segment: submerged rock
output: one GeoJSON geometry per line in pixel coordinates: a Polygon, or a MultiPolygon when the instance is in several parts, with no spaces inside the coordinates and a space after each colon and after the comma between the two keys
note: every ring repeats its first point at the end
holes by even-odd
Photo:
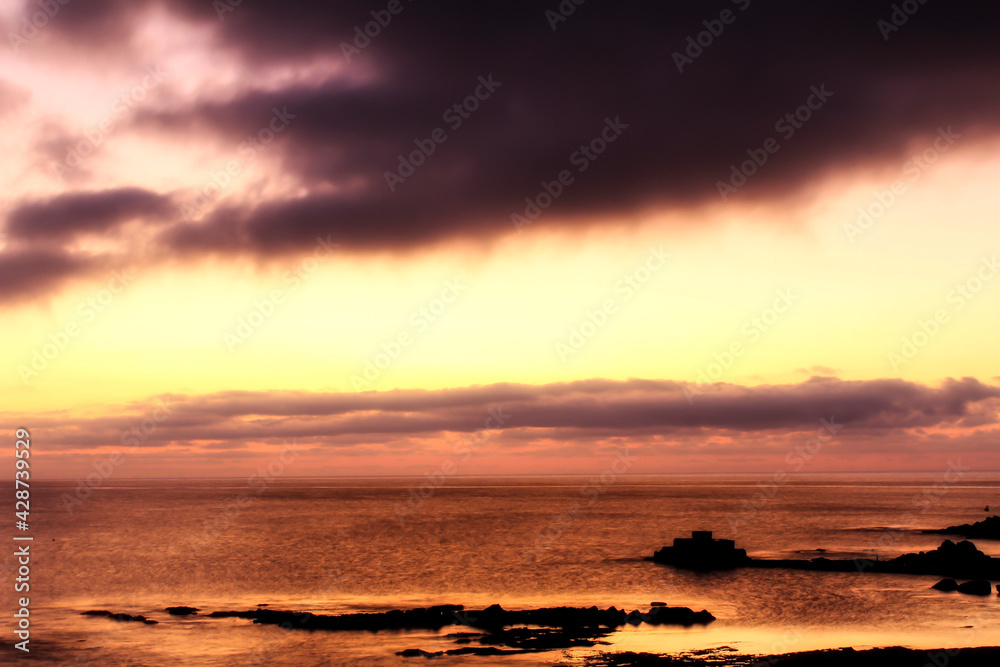
{"type": "Polygon", "coordinates": [[[433,652],[429,652],[421,649],[411,648],[412,649],[407,649],[397,652],[396,655],[404,657],[417,657],[434,658],[443,655],[443,652],[439,651],[433,652]]]}
{"type": "Polygon", "coordinates": [[[177,606],[175,607],[169,607],[164,610],[171,615],[183,616],[195,614],[200,610],[198,608],[183,606],[177,606]]]}

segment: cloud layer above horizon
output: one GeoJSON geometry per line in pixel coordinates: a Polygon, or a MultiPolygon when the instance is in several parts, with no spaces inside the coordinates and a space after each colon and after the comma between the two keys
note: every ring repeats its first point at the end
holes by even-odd
{"type": "MultiPolygon", "coordinates": [[[[965,378],[933,387],[897,380],[854,382],[816,376],[801,384],[748,387],[720,383],[705,385],[643,380],[616,381],[592,380],[538,386],[506,384],[432,391],[418,390],[352,393],[262,392],[233,391],[201,396],[165,395],[118,409],[115,416],[32,415],[34,437],[71,460],[84,451],[103,457],[116,452],[155,460],[165,455],[214,463],[205,474],[222,473],[233,461],[250,457],[269,458],[291,445],[306,452],[313,471],[331,473],[329,457],[373,457],[379,472],[393,474],[412,473],[411,463],[473,451],[466,473],[491,471],[545,474],[555,458],[568,457],[583,470],[611,450],[625,448],[646,461],[638,471],[655,472],[668,460],[676,471],[690,471],[692,462],[710,457],[717,472],[762,471],[808,446],[813,470],[862,470],[874,460],[897,460],[903,470],[939,470],[949,460],[963,457],[983,471],[1000,464],[994,444],[1000,431],[1000,387],[965,378]],[[825,435],[817,446],[814,434],[825,435]]],[[[140,461],[131,473],[140,477],[146,471],[140,461]]],[[[53,460],[46,465],[60,471],[60,462],[53,460]]]]}

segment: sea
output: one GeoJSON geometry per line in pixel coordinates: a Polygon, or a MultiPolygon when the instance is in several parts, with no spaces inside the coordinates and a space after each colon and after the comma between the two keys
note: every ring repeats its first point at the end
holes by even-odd
{"type": "MultiPolygon", "coordinates": [[[[956,470],[924,474],[800,474],[776,480],[772,475],[658,475],[453,477],[104,480],[92,489],[76,481],[31,483],[30,593],[12,592],[18,566],[11,545],[0,559],[4,593],[0,598],[2,664],[123,666],[380,665],[425,664],[426,659],[396,655],[407,648],[435,652],[456,648],[454,633],[471,630],[460,623],[437,631],[325,632],[256,625],[247,619],[207,617],[212,611],[269,608],[335,614],[460,604],[470,611],[498,603],[507,609],[570,606],[648,610],[653,601],[710,611],[717,620],[701,627],[625,626],[598,644],[531,654],[492,656],[441,656],[434,665],[579,665],[603,651],[784,653],[836,647],[906,646],[920,649],[1000,645],[1000,604],[996,595],[981,597],[931,590],[938,577],[748,569],[708,574],[681,570],[647,561],[655,550],[697,530],[710,530],[760,558],[884,558],[936,548],[946,537],[920,531],[983,519],[987,504],[1000,510],[1000,475],[956,470]],[[30,597],[30,654],[13,649],[15,599],[30,597]],[[142,615],[158,624],[126,623],[81,614],[91,609],[142,615]],[[192,606],[201,610],[193,616],[169,616],[168,606],[192,606]]],[[[981,551],[1000,557],[1000,542],[975,540],[981,551]]]]}

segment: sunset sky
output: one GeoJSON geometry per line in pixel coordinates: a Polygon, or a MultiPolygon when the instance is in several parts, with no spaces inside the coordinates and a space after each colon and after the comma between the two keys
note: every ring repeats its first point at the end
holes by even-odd
{"type": "Polygon", "coordinates": [[[800,3],[722,0],[712,3],[509,2],[495,3],[352,2],[317,3],[114,0],[0,1],[0,155],[1,425],[32,430],[34,476],[73,479],[120,451],[115,477],[247,475],[293,443],[303,451],[288,475],[422,475],[456,459],[459,474],[598,473],[627,446],[635,473],[788,471],[823,419],[842,425],[800,471],[944,471],[957,459],[976,471],[1000,470],[1000,263],[1000,50],[995,46],[1000,8],[989,2],[929,2],[898,16],[889,2],[800,3]],[[474,457],[456,455],[484,427],[474,457]]]}

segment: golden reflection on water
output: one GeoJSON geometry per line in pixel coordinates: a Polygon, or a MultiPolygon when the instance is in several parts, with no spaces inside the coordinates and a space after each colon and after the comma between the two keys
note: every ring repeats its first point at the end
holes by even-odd
{"type": "MultiPolygon", "coordinates": [[[[731,647],[741,654],[754,655],[773,655],[832,648],[851,647],[858,649],[900,645],[916,649],[958,648],[989,645],[1000,645],[1000,629],[975,628],[943,629],[918,634],[855,629],[837,630],[826,628],[765,627],[750,628],[715,623],[705,628],[652,628],[645,626],[624,628],[610,637],[612,645],[601,650],[630,651],[656,653],[681,653],[705,649],[731,647]]],[[[589,655],[594,650],[574,650],[576,656],[589,655]]]]}

